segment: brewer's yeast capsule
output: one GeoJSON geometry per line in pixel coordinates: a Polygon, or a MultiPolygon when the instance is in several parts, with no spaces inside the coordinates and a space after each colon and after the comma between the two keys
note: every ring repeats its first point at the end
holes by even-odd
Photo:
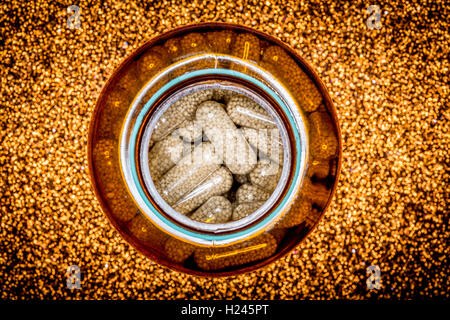
{"type": "Polygon", "coordinates": [[[276,124],[269,114],[261,106],[251,99],[245,96],[241,95],[236,95],[230,99],[227,105],[227,112],[229,116],[234,123],[239,125],[256,129],[267,129],[276,128],[276,124]]]}
{"type": "Polygon", "coordinates": [[[200,123],[194,120],[185,120],[185,122],[176,130],[176,134],[180,136],[184,141],[191,142],[195,142],[201,140],[203,132],[200,123]]]}
{"type": "Polygon", "coordinates": [[[274,191],[281,175],[281,167],[277,163],[270,161],[258,161],[258,163],[253,171],[249,174],[250,182],[254,185],[258,186],[263,189],[270,193],[274,191]]]}
{"type": "Polygon", "coordinates": [[[192,153],[183,158],[159,180],[155,186],[162,197],[169,205],[173,205],[175,203],[186,194],[190,192],[212,173],[219,169],[219,161],[214,152],[213,146],[209,143],[202,143],[194,149],[192,153]]]}
{"type": "Polygon", "coordinates": [[[284,154],[283,142],[282,142],[278,128],[268,129],[256,129],[252,128],[242,127],[241,130],[250,145],[258,150],[262,155],[267,157],[271,160],[279,164],[283,162],[284,154]]]}
{"type": "Polygon", "coordinates": [[[202,102],[211,99],[212,95],[212,90],[201,90],[187,95],[174,102],[164,113],[158,121],[153,131],[151,139],[154,141],[159,141],[183,124],[185,120],[193,120],[197,107],[202,102]]]}
{"type": "Polygon", "coordinates": [[[232,176],[228,169],[221,167],[209,175],[208,177],[193,188],[174,204],[174,209],[182,214],[187,214],[201,205],[212,196],[221,195],[225,193],[230,189],[233,182],[232,176]]]}
{"type": "Polygon", "coordinates": [[[238,203],[236,207],[234,208],[232,218],[233,221],[239,220],[246,217],[254,212],[264,204],[264,201],[255,201],[257,202],[238,203]]]}
{"type": "Polygon", "coordinates": [[[192,255],[196,247],[190,244],[179,240],[175,238],[168,238],[164,245],[164,249],[168,257],[173,261],[178,263],[182,263],[192,255]]]}
{"type": "Polygon", "coordinates": [[[152,178],[154,182],[158,181],[163,175],[177,163],[188,150],[190,151],[190,146],[185,145],[182,140],[178,137],[174,136],[169,136],[164,139],[156,143],[151,149],[149,153],[149,167],[152,178]]]}
{"type": "Polygon", "coordinates": [[[221,104],[213,101],[208,101],[202,103],[198,108],[196,115],[196,119],[200,122],[205,133],[214,146],[218,155],[221,156],[225,164],[233,174],[245,174],[251,171],[256,166],[256,155],[254,151],[247,142],[243,135],[237,128],[223,108],[221,104]]]}
{"type": "Polygon", "coordinates": [[[226,247],[197,249],[194,254],[194,259],[198,266],[204,270],[219,270],[228,267],[241,265],[268,257],[276,251],[277,244],[273,236],[268,233],[240,243],[226,247]]]}
{"type": "Polygon", "coordinates": [[[232,211],[232,206],[229,200],[223,196],[214,196],[210,198],[189,217],[192,219],[200,222],[209,223],[223,223],[229,221],[231,217],[232,211]]]}
{"type": "Polygon", "coordinates": [[[270,193],[259,187],[254,185],[248,184],[244,184],[238,188],[236,195],[236,201],[239,203],[251,202],[260,201],[265,201],[270,197],[270,193]]]}

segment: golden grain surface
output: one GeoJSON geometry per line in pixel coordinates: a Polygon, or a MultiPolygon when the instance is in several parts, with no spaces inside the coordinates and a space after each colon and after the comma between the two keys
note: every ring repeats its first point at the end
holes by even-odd
{"type": "Polygon", "coordinates": [[[449,43],[448,24],[449,8],[444,1],[434,1],[427,5],[414,1],[397,4],[381,4],[381,29],[368,30],[367,3],[338,4],[333,1],[217,1],[161,1],[156,4],[140,1],[75,2],[81,7],[81,29],[69,29],[67,25],[69,1],[11,1],[0,4],[0,221],[0,299],[116,299],[131,298],[176,299],[180,298],[207,299],[235,298],[250,299],[403,298],[449,296],[449,229],[448,224],[449,138],[449,43]],[[291,46],[315,68],[328,89],[337,109],[343,138],[343,161],[341,178],[332,204],[314,232],[291,254],[262,270],[226,279],[199,278],[171,271],[150,261],[123,240],[103,214],[90,186],[86,147],[90,117],[101,88],[122,60],[147,40],[175,27],[208,20],[243,24],[277,37],[291,46]],[[381,290],[367,290],[366,267],[377,264],[381,270],[381,290]],[[81,290],[69,290],[66,286],[66,270],[72,264],[81,268],[81,290]]]}

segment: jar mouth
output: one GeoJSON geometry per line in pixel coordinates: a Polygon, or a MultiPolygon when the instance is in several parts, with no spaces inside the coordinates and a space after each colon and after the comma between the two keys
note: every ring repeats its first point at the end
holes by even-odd
{"type": "Polygon", "coordinates": [[[120,148],[121,169],[129,191],[140,209],[157,227],[173,236],[198,245],[227,245],[258,234],[274,225],[289,207],[289,203],[295,198],[300,188],[307,163],[308,139],[304,122],[299,108],[290,94],[278,81],[260,67],[249,62],[227,55],[204,54],[179,61],[161,72],[146,84],[131,105],[122,129],[120,148]],[[155,187],[149,168],[149,156],[148,152],[151,136],[157,122],[170,105],[180,98],[194,92],[207,89],[222,89],[229,90],[253,99],[268,112],[275,121],[283,143],[283,166],[280,178],[275,189],[261,207],[249,215],[236,221],[212,224],[196,221],[178,212],[165,202],[155,187]],[[169,77],[178,68],[182,68],[202,59],[215,60],[215,68],[199,70],[176,77],[160,89],[146,102],[145,97],[159,79],[169,77]],[[219,68],[224,63],[232,63],[254,72],[256,77],[250,77],[234,70],[219,68]]]}
{"type": "Polygon", "coordinates": [[[229,233],[246,227],[253,224],[268,212],[282,195],[285,188],[289,180],[289,174],[291,166],[291,145],[287,129],[282,119],[267,100],[249,88],[236,84],[229,80],[224,80],[204,81],[197,79],[199,81],[187,86],[181,85],[181,89],[173,94],[160,104],[154,114],[149,116],[142,134],[142,139],[140,139],[140,147],[138,152],[139,164],[143,182],[147,190],[149,195],[160,209],[174,220],[184,226],[195,230],[210,233],[229,233]],[[210,89],[217,89],[228,90],[248,97],[255,101],[268,112],[275,121],[280,132],[281,139],[283,143],[283,157],[282,162],[277,164],[282,166],[282,174],[275,189],[263,205],[250,215],[236,221],[231,221],[223,223],[205,223],[194,220],[174,210],[160,195],[151,176],[149,165],[149,154],[147,151],[150,145],[150,141],[151,135],[159,119],[170,106],[173,103],[182,97],[201,90],[208,90],[210,89]]]}

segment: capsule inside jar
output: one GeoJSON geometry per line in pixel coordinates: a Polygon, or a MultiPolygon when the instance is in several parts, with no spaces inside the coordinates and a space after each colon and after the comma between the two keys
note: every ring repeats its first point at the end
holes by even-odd
{"type": "Polygon", "coordinates": [[[214,86],[209,85],[198,85],[186,94],[182,93],[176,98],[169,98],[167,104],[161,106],[164,110],[153,121],[154,128],[149,141],[158,141],[149,145],[149,171],[155,187],[153,191],[157,193],[164,202],[163,207],[167,205],[177,213],[189,218],[196,223],[217,224],[225,224],[235,222],[251,215],[259,209],[269,200],[280,180],[280,174],[283,167],[284,151],[281,129],[282,123],[270,105],[230,86],[214,86]],[[181,108],[181,112],[176,112],[177,108],[181,108]]]}

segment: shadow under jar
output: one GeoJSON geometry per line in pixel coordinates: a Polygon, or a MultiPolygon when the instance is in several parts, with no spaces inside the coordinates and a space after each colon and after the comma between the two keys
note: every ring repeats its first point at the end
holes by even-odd
{"type": "Polygon", "coordinates": [[[98,100],[91,124],[88,151],[92,183],[103,210],[120,233],[129,243],[151,259],[174,270],[201,276],[227,276],[251,271],[268,264],[285,255],[303,240],[315,227],[331,201],[340,171],[341,143],[335,108],[322,82],[308,64],[291,49],[275,38],[242,26],[214,23],[207,23],[175,29],[148,42],[129,56],[114,73],[105,86],[98,100]]]}

